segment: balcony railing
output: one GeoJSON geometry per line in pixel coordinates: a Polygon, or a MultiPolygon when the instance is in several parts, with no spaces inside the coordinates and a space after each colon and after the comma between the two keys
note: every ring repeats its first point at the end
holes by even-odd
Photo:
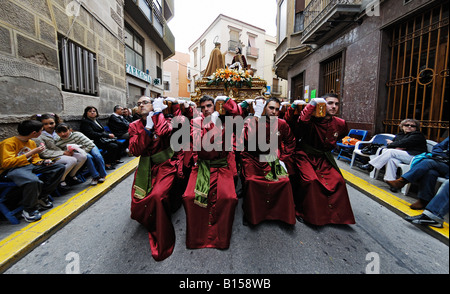
{"type": "Polygon", "coordinates": [[[334,10],[338,5],[341,6],[349,5],[350,6],[361,5],[362,0],[312,0],[309,4],[304,11],[305,18],[304,19],[304,28],[303,35],[306,35],[312,30],[330,14],[330,12],[334,10]]]}

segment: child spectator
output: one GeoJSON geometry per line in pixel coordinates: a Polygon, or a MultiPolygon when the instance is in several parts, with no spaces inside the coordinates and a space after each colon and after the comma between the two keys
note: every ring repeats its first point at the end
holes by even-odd
{"type": "Polygon", "coordinates": [[[35,142],[31,140],[40,136],[42,131],[43,126],[41,122],[34,120],[25,120],[18,125],[18,135],[13,137],[8,138],[0,142],[0,171],[1,177],[13,181],[17,186],[22,188],[22,204],[24,207],[22,215],[27,222],[32,222],[37,221],[42,218],[39,209],[49,209],[53,207],[52,203],[49,199],[49,195],[55,191],[65,170],[64,166],[48,159],[42,160],[38,154],[46,150],[44,144],[37,147],[35,142]]]}
{"type": "Polygon", "coordinates": [[[44,143],[46,148],[40,155],[41,158],[48,159],[59,159],[58,163],[65,165],[65,171],[58,188],[63,191],[67,189],[69,185],[79,184],[80,182],[76,175],[78,171],[84,164],[87,158],[85,154],[67,150],[63,150],[56,145],[56,141],[59,140],[59,136],[55,133],[55,127],[61,122],[57,114],[44,114],[42,115],[36,115],[37,120],[43,123],[44,130],[43,130],[41,135],[37,138],[33,139],[36,143],[36,145],[40,145],[40,143],[44,143]]]}
{"type": "Polygon", "coordinates": [[[87,159],[86,163],[89,171],[92,177],[91,185],[97,185],[97,183],[103,183],[107,174],[105,168],[105,163],[103,158],[99,150],[95,144],[87,137],[83,133],[79,132],[72,132],[71,128],[65,123],[60,123],[55,130],[61,139],[56,142],[57,147],[68,150],[75,149],[75,152],[86,153],[87,159]]]}

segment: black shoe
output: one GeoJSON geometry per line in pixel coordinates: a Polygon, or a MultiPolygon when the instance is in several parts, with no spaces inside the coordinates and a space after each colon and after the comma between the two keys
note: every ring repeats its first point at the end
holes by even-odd
{"type": "Polygon", "coordinates": [[[393,187],[390,187],[390,191],[395,193],[399,192],[399,190],[393,187]]]}
{"type": "Polygon", "coordinates": [[[363,170],[371,172],[371,170],[372,172],[374,168],[371,164],[367,163],[369,164],[359,165],[358,167],[363,170]]]}
{"type": "Polygon", "coordinates": [[[116,160],[115,164],[119,164],[124,163],[124,161],[118,160],[116,160]]]}
{"type": "Polygon", "coordinates": [[[51,209],[53,207],[53,203],[47,198],[48,199],[38,199],[38,202],[39,210],[44,210],[51,209]]]}
{"type": "Polygon", "coordinates": [[[107,170],[113,170],[116,168],[111,164],[107,166],[105,166],[106,171],[107,170]]]}
{"type": "Polygon", "coordinates": [[[80,184],[83,182],[75,176],[74,177],[70,177],[66,178],[66,181],[67,185],[71,186],[80,184]]]}
{"type": "Polygon", "coordinates": [[[414,224],[426,225],[435,227],[440,228],[444,227],[443,226],[443,224],[430,218],[424,214],[422,214],[415,218],[414,219],[410,221],[414,224]]]}

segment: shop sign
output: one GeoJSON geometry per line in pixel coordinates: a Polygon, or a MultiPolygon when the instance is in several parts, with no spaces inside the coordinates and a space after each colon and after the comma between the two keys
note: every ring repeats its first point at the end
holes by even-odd
{"type": "Polygon", "coordinates": [[[147,74],[138,69],[131,65],[127,64],[126,65],[126,73],[138,78],[145,81],[149,83],[152,83],[152,78],[147,74]]]}

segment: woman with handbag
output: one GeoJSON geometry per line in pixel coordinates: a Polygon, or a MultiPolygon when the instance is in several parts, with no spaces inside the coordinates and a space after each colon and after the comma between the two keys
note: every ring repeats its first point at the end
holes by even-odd
{"type": "Polygon", "coordinates": [[[393,140],[387,140],[387,148],[378,156],[370,160],[368,164],[358,166],[362,169],[371,171],[375,168],[380,169],[386,165],[386,169],[384,177],[384,181],[394,181],[397,177],[397,168],[400,163],[409,164],[415,155],[417,155],[427,151],[427,143],[424,134],[419,130],[420,126],[420,122],[414,119],[405,119],[400,123],[399,127],[401,131],[395,136],[393,140]]]}
{"type": "Polygon", "coordinates": [[[104,150],[106,153],[103,154],[105,162],[105,166],[107,170],[115,169],[114,164],[124,163],[120,159],[123,148],[121,143],[117,141],[117,139],[114,134],[106,132],[101,122],[97,120],[98,115],[99,116],[97,108],[93,106],[87,106],[84,111],[83,117],[81,122],[80,127],[81,132],[85,134],[89,138],[94,141],[95,145],[100,149],[104,150]]]}

